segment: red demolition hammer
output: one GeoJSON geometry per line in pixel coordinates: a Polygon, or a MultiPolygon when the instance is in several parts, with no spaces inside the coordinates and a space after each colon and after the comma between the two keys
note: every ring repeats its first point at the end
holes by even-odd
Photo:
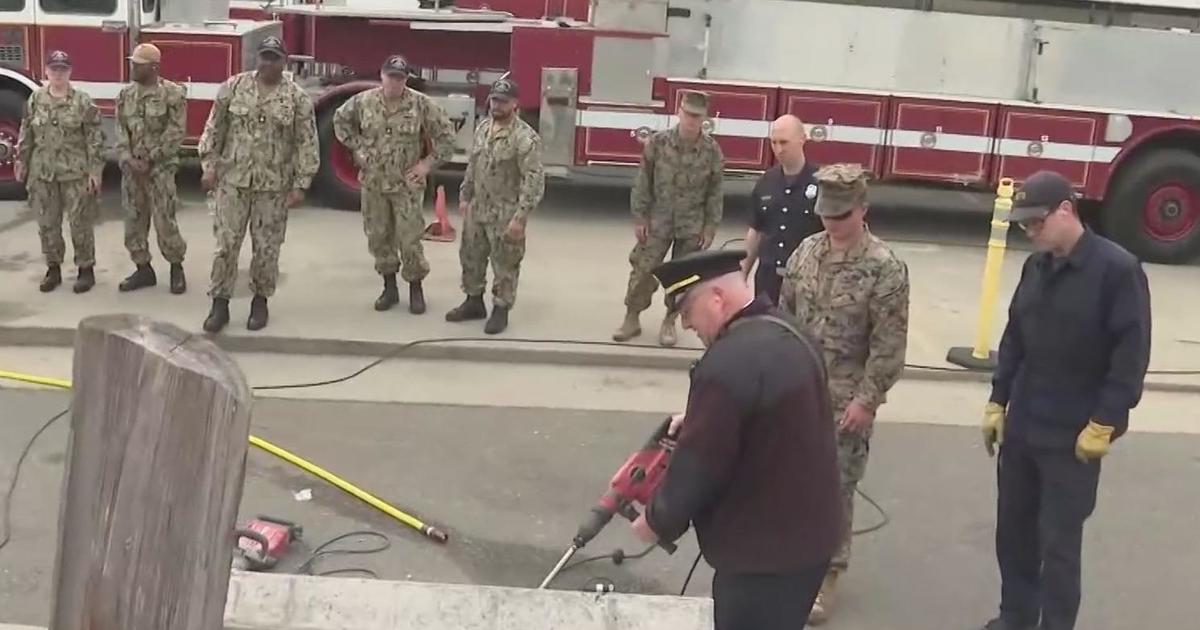
{"type": "MultiPolygon", "coordinates": [[[[539,587],[543,589],[560,573],[572,556],[589,542],[618,514],[633,523],[640,515],[633,503],[649,504],[666,473],[677,440],[668,435],[671,420],[669,416],[654,433],[641,449],[631,455],[611,479],[610,486],[591,510],[587,519],[582,522],[571,545],[539,587]]],[[[658,545],[672,555],[676,550],[676,545],[661,541],[658,545]]]]}
{"type": "Polygon", "coordinates": [[[237,543],[233,565],[234,569],[246,571],[269,571],[287,554],[292,543],[299,539],[302,533],[302,528],[290,522],[264,516],[258,516],[235,531],[237,543]]]}

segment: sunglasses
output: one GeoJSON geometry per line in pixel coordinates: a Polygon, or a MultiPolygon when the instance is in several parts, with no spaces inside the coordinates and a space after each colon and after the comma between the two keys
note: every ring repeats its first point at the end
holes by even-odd
{"type": "Polygon", "coordinates": [[[1057,209],[1057,205],[1045,211],[1039,216],[1020,220],[1016,222],[1022,230],[1028,231],[1036,227],[1040,227],[1051,214],[1057,209]]]}

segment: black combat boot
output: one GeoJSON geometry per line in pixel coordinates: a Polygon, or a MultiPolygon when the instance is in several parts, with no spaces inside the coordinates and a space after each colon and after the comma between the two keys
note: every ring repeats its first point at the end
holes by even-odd
{"type": "Polygon", "coordinates": [[[383,291],[375,302],[374,307],[376,311],[386,311],[390,309],[399,302],[399,297],[396,279],[396,274],[383,274],[384,286],[383,291]]]}
{"type": "Polygon", "coordinates": [[[473,320],[483,319],[488,316],[482,295],[474,296],[468,295],[462,304],[447,312],[444,319],[449,322],[459,322],[473,320]]]}
{"type": "Polygon", "coordinates": [[[177,295],[182,294],[186,291],[186,280],[182,264],[178,263],[172,263],[170,267],[170,292],[177,295]]]}
{"type": "Polygon", "coordinates": [[[509,307],[506,306],[494,305],[491,316],[485,324],[484,332],[489,335],[493,335],[501,333],[507,328],[509,307]]]}
{"type": "Polygon", "coordinates": [[[268,319],[267,297],[257,295],[252,299],[250,314],[247,321],[247,329],[253,331],[261,330],[267,325],[268,319]]]}
{"type": "Polygon", "coordinates": [[[48,292],[52,291],[62,283],[61,266],[57,264],[50,264],[45,275],[39,286],[40,292],[48,292]]]}
{"type": "Polygon", "coordinates": [[[126,292],[148,287],[156,286],[157,280],[156,275],[151,264],[138,264],[135,271],[121,282],[118,287],[120,292],[126,292]]]}
{"type": "Polygon", "coordinates": [[[228,323],[230,318],[229,311],[229,302],[228,298],[213,298],[212,305],[210,312],[203,324],[203,328],[206,332],[213,333],[220,332],[228,323]]]}
{"type": "Polygon", "coordinates": [[[409,311],[413,314],[423,314],[426,310],[426,305],[421,282],[417,281],[409,283],[409,311]]]}
{"type": "Polygon", "coordinates": [[[79,268],[77,278],[73,288],[74,293],[81,294],[89,291],[95,286],[95,280],[93,267],[89,266],[79,268]]]}

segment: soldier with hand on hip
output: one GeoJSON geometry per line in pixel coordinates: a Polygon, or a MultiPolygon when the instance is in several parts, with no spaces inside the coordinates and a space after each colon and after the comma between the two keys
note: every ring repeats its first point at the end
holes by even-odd
{"type": "Polygon", "coordinates": [[[483,297],[489,258],[493,268],[493,311],[485,326],[485,334],[497,334],[506,329],[510,310],[515,302],[521,262],[525,253],[526,224],[530,214],[540,202],[544,194],[545,180],[541,156],[541,143],[537,132],[517,115],[518,92],[516,82],[503,77],[493,84],[490,96],[491,116],[477,125],[468,166],[460,190],[460,210],[465,218],[459,255],[462,267],[462,288],[467,297],[463,303],[446,314],[446,320],[453,322],[487,318],[483,297]]]}
{"type": "Polygon", "coordinates": [[[431,98],[406,86],[411,67],[403,56],[393,54],[381,67],[381,86],[356,94],[339,107],[334,116],[334,131],[339,141],[351,151],[359,167],[362,186],[361,209],[369,250],[375,261],[375,270],[383,279],[384,289],[373,305],[377,311],[387,311],[399,302],[397,273],[409,284],[409,312],[422,315],[426,309],[422,283],[430,270],[421,242],[424,226],[422,208],[428,175],[437,166],[454,156],[454,129],[445,110],[431,98]],[[432,143],[432,154],[422,157],[426,138],[432,143]]]}
{"type": "Polygon", "coordinates": [[[125,244],[136,270],[119,284],[119,290],[123,292],[157,285],[157,278],[151,263],[148,236],[152,222],[156,233],[160,252],[170,265],[170,292],[181,295],[187,288],[182,264],[187,250],[176,219],[178,202],[176,182],[180,146],[186,133],[187,96],[183,86],[159,77],[161,51],[152,44],[137,45],[130,58],[132,83],[121,90],[116,103],[116,124],[117,146],[122,176],[122,193],[125,212],[125,244]]]}
{"type": "Polygon", "coordinates": [[[837,579],[848,567],[851,549],[854,495],[867,467],[876,413],[903,372],[906,354],[910,288],[906,265],[866,226],[868,173],[859,165],[835,164],[817,170],[818,197],[814,209],[825,230],[803,240],[789,259],[781,292],[781,309],[794,315],[804,329],[816,337],[823,349],[837,430],[843,501],[847,516],[840,544],[813,608],[809,623],[820,624],[832,614],[837,579]]]}
{"type": "Polygon", "coordinates": [[[103,168],[103,136],[99,112],[90,97],[71,85],[72,60],[67,53],[55,50],[48,55],[46,66],[47,85],[33,92],[27,103],[19,134],[17,154],[14,166],[16,179],[26,184],[31,208],[37,217],[42,251],[46,259],[47,271],[39,287],[42,292],[52,291],[62,283],[61,266],[65,257],[65,244],[62,234],[63,216],[68,221],[78,274],[73,289],[75,293],[87,293],[94,285],[95,244],[94,229],[103,168]]]}
{"type": "MultiPolygon", "coordinates": [[[[704,133],[702,127],[708,115],[708,96],[703,92],[684,91],[677,113],[680,122],[673,128],[655,133],[645,143],[640,166],[631,195],[636,243],[629,256],[631,267],[625,301],[627,311],[622,324],[612,336],[614,340],[624,342],[641,334],[640,313],[649,307],[657,285],[652,273],[670,251],[673,259],[711,246],[723,214],[723,154],[715,139],[704,133]]],[[[660,329],[659,344],[666,346],[676,344],[676,315],[668,311],[660,329]]]]}
{"type": "Polygon", "coordinates": [[[248,330],[260,330],[268,324],[267,300],[276,292],[280,252],[285,239],[289,209],[300,205],[320,163],[313,101],[300,85],[284,74],[288,56],[281,39],[273,36],[265,38],[258,48],[258,69],[233,76],[221,86],[211,111],[199,145],[204,187],[216,190],[214,229],[217,245],[213,261],[209,294],[213,304],[203,326],[205,331],[216,334],[229,322],[229,306],[238,272],[238,257],[248,226],[251,234],[253,253],[250,270],[250,289],[254,295],[247,323],[248,330]]]}

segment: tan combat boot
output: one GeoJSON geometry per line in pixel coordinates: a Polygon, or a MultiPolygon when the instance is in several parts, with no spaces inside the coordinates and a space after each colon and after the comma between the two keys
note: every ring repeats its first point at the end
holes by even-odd
{"type": "Polygon", "coordinates": [[[676,319],[674,315],[668,314],[664,319],[661,326],[659,336],[659,344],[665,347],[671,347],[677,344],[677,339],[675,321],[676,319]]]}
{"type": "Polygon", "coordinates": [[[641,334],[640,322],[638,313],[633,311],[628,311],[622,324],[612,335],[613,340],[620,342],[626,341],[641,334]]]}
{"type": "Polygon", "coordinates": [[[828,620],[832,615],[834,607],[835,597],[835,589],[838,576],[837,572],[829,572],[823,580],[821,588],[810,613],[808,624],[814,626],[822,624],[828,620]]]}

